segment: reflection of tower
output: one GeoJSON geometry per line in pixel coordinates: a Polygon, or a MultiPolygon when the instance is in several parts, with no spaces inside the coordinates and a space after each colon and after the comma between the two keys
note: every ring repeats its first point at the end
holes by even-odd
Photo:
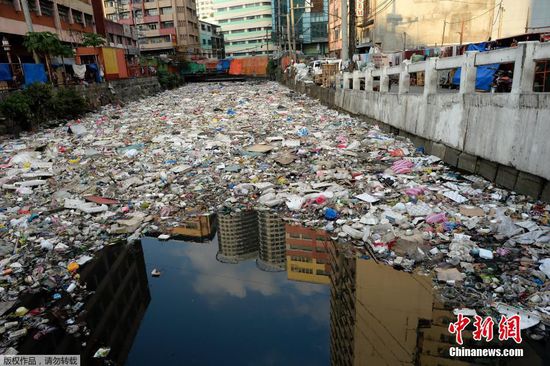
{"type": "Polygon", "coordinates": [[[257,210],[258,219],[259,235],[260,249],[259,256],[257,263],[259,269],[267,271],[284,271],[286,267],[285,224],[278,214],[267,210],[257,210]]]}
{"type": "Polygon", "coordinates": [[[286,225],[286,245],[287,267],[288,279],[293,280],[309,282],[326,284],[330,283],[329,274],[329,257],[328,248],[332,247],[332,242],[328,233],[322,230],[316,230],[300,226],[286,225]]]}
{"type": "MultiPolygon", "coordinates": [[[[46,334],[38,339],[31,337],[26,338],[18,347],[18,351],[22,354],[80,354],[82,366],[98,364],[98,360],[93,358],[94,353],[101,347],[108,346],[112,348],[107,358],[119,366],[124,364],[144,314],[150,301],[150,296],[141,243],[129,245],[123,244],[107,246],[97,253],[94,260],[84,265],[80,270],[81,282],[86,284],[88,290],[94,293],[85,300],[84,309],[76,319],[76,325],[85,322],[90,334],[86,338],[81,338],[76,334],[69,334],[61,329],[66,329],[66,323],[55,315],[55,321],[50,321],[50,325],[56,327],[55,331],[46,334]],[[56,324],[57,320],[63,323],[56,324]]],[[[73,308],[81,303],[75,303],[73,308]]],[[[63,298],[60,302],[67,302],[63,298]]]]}
{"type": "Polygon", "coordinates": [[[256,212],[252,210],[227,213],[218,212],[218,238],[219,250],[217,255],[217,259],[222,262],[235,263],[239,261],[254,258],[258,251],[259,245],[257,216],[256,212]]]}
{"type": "Polygon", "coordinates": [[[386,265],[377,263],[373,260],[367,260],[356,258],[346,258],[334,251],[331,272],[331,357],[332,365],[364,365],[369,364],[414,365],[417,354],[418,325],[430,320],[432,315],[432,286],[430,278],[398,271],[386,265]]]}

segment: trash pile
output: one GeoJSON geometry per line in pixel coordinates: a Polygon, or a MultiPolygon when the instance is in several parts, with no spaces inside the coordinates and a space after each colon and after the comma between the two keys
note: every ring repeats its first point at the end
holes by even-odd
{"type": "Polygon", "coordinates": [[[190,85],[120,107],[108,106],[68,125],[0,143],[0,269],[1,351],[17,347],[18,340],[26,336],[38,337],[51,329],[46,313],[62,308],[67,332],[83,332],[75,323],[87,294],[77,271],[104,246],[122,240],[134,241],[149,232],[167,234],[191,214],[266,207],[280,213],[287,220],[329,231],[338,244],[358,256],[369,256],[403,270],[433,272],[436,283],[448,301],[483,312],[492,311],[521,311],[538,320],[529,328],[533,338],[547,336],[545,325],[550,325],[550,206],[498,188],[477,176],[459,174],[407,140],[383,133],[375,126],[327,108],[280,85],[269,83],[215,83],[190,85]],[[40,306],[32,308],[21,307],[22,294],[40,292],[48,295],[40,306]]]}

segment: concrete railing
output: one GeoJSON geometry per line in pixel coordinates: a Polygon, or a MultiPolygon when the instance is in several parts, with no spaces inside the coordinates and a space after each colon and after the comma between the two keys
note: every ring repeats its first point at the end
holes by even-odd
{"type": "Polygon", "coordinates": [[[432,153],[445,159],[448,163],[469,171],[479,173],[509,189],[518,189],[535,197],[541,194],[540,187],[545,186],[543,195],[550,201],[550,131],[550,93],[534,92],[535,69],[536,61],[550,60],[550,43],[526,42],[515,48],[501,49],[485,52],[468,52],[462,56],[446,58],[430,58],[423,62],[402,64],[398,66],[343,73],[332,98],[327,104],[379,121],[415,138],[422,139],[424,146],[433,146],[432,153]],[[500,63],[513,63],[514,72],[511,93],[475,93],[477,66],[500,63]],[[439,88],[438,81],[438,71],[451,69],[461,67],[461,78],[458,92],[452,93],[439,88]],[[410,73],[425,72],[423,92],[416,94],[410,84],[410,73]],[[530,189],[520,189],[526,181],[535,182],[530,189]],[[399,79],[398,88],[392,86],[390,92],[390,79],[393,84],[396,80],[396,75],[399,79]],[[373,91],[375,86],[374,78],[380,78],[376,81],[379,91],[373,91]]]}
{"type": "Polygon", "coordinates": [[[512,93],[532,93],[535,75],[535,63],[540,60],[550,59],[550,43],[530,42],[523,42],[514,48],[499,49],[485,52],[469,51],[461,56],[442,58],[430,58],[426,61],[411,64],[407,61],[398,66],[388,67],[381,69],[370,68],[365,71],[344,72],[338,77],[343,78],[343,83],[338,82],[336,86],[346,89],[361,90],[362,82],[366,91],[373,91],[375,77],[380,77],[379,91],[383,93],[389,91],[390,76],[399,75],[399,83],[398,94],[408,93],[410,89],[410,73],[425,72],[424,95],[437,93],[438,85],[437,71],[461,68],[461,79],[459,93],[475,93],[476,76],[477,66],[506,63],[514,63],[514,74],[512,88],[512,93]]]}

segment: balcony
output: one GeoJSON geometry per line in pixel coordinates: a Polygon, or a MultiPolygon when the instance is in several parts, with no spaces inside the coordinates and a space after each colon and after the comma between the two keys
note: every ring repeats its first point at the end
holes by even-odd
{"type": "Polygon", "coordinates": [[[164,14],[160,15],[160,20],[163,21],[173,21],[174,19],[174,15],[172,14],[164,14]]]}
{"type": "Polygon", "coordinates": [[[141,31],[142,36],[145,37],[151,37],[160,36],[160,31],[159,29],[155,29],[153,30],[145,30],[141,31]]]}
{"type": "Polygon", "coordinates": [[[172,27],[173,28],[162,28],[158,30],[160,35],[175,35],[176,33],[176,29],[172,27]]]}
{"type": "Polygon", "coordinates": [[[138,24],[151,23],[158,23],[160,19],[160,16],[158,15],[153,15],[155,16],[148,15],[150,16],[145,16],[139,19],[136,19],[136,23],[138,24]]]}
{"type": "Polygon", "coordinates": [[[154,50],[169,49],[173,49],[175,45],[171,42],[161,42],[159,43],[155,43],[141,44],[140,47],[141,50],[154,50]]]}
{"type": "Polygon", "coordinates": [[[158,6],[159,8],[168,7],[172,7],[172,2],[169,0],[162,0],[158,1],[158,6]]]}

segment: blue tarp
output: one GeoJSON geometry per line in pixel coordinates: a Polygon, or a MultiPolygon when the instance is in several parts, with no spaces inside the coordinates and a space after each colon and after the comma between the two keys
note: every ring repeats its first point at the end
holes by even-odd
{"type": "Polygon", "coordinates": [[[93,63],[89,63],[91,64],[87,64],[87,67],[94,71],[96,79],[95,81],[98,83],[102,82],[101,81],[101,76],[99,71],[98,68],[97,64],[93,63]]]}
{"type": "Polygon", "coordinates": [[[11,81],[12,79],[12,74],[11,69],[9,64],[0,63],[0,81],[11,81]]]}
{"type": "Polygon", "coordinates": [[[22,64],[23,71],[25,79],[25,86],[28,86],[34,83],[44,83],[48,81],[44,65],[42,64],[36,64],[22,64]]]}
{"type": "MultiPolygon", "coordinates": [[[[482,90],[489,91],[494,78],[494,75],[499,68],[500,64],[493,64],[489,65],[477,66],[476,83],[476,90],[482,90]]],[[[487,43],[483,42],[478,44],[471,44],[467,47],[467,51],[477,51],[482,52],[486,51],[487,43]]],[[[461,69],[462,68],[458,68],[455,73],[452,82],[455,85],[460,85],[461,69]]]]}
{"type": "Polygon", "coordinates": [[[230,59],[224,59],[219,61],[216,68],[218,72],[224,72],[229,70],[231,61],[230,59]]]}

